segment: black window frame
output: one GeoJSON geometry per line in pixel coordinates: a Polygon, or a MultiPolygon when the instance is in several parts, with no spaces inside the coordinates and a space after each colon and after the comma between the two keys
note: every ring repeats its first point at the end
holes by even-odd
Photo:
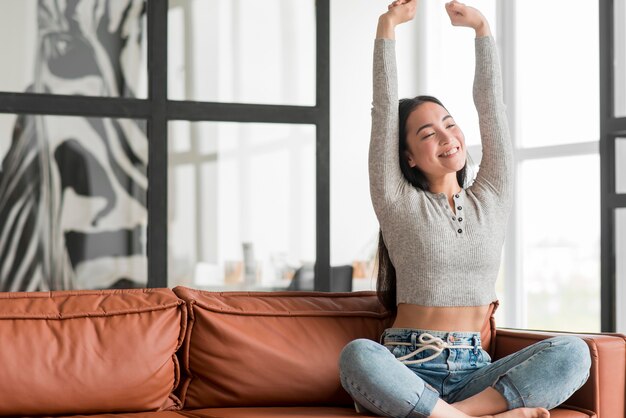
{"type": "Polygon", "coordinates": [[[599,38],[600,58],[600,132],[601,202],[601,331],[606,332],[615,332],[617,319],[616,314],[616,265],[617,259],[615,241],[615,216],[617,209],[626,208],[626,194],[616,194],[615,182],[616,170],[615,152],[616,138],[626,136],[626,117],[615,117],[615,109],[614,47],[615,43],[614,18],[615,0],[599,0],[599,21],[600,34],[599,38]]]}

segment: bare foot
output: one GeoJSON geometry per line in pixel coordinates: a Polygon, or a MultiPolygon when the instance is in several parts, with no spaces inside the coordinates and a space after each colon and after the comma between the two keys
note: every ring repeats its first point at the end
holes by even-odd
{"type": "Polygon", "coordinates": [[[550,413],[546,409],[542,408],[517,408],[500,414],[484,416],[480,418],[550,418],[550,413]]]}

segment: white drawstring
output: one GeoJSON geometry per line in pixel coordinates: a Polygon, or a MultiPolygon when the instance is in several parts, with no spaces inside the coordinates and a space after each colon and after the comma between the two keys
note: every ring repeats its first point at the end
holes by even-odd
{"type": "MultiPolygon", "coordinates": [[[[432,336],[431,334],[425,333],[421,333],[418,338],[419,342],[414,345],[419,348],[412,352],[404,356],[398,357],[397,360],[407,365],[416,364],[420,364],[431,360],[437,357],[447,348],[457,348],[474,349],[474,346],[466,345],[455,345],[447,343],[440,338],[432,336]],[[408,359],[426,350],[432,350],[436,352],[426,358],[416,360],[408,361],[408,359]]],[[[385,346],[410,346],[414,344],[408,342],[391,342],[389,343],[385,342],[385,346]]]]}

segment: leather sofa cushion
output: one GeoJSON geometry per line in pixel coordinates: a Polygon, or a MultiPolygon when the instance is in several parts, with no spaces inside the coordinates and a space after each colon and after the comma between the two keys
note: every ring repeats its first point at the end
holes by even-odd
{"type": "Polygon", "coordinates": [[[237,408],[214,408],[186,411],[194,418],[295,418],[321,418],[350,417],[357,417],[364,418],[373,417],[372,415],[358,414],[353,407],[341,407],[323,406],[311,407],[302,406],[298,407],[259,407],[237,408]]]}
{"type": "Polygon", "coordinates": [[[295,292],[238,292],[216,293],[177,287],[173,291],[187,302],[190,310],[188,332],[183,351],[183,363],[189,377],[181,386],[181,396],[185,409],[240,406],[331,405],[351,405],[351,400],[339,383],[338,360],[340,352],[349,341],[358,338],[368,338],[377,340],[389,321],[389,315],[379,303],[373,292],[337,293],[295,292]]]}
{"type": "MultiPolygon", "coordinates": [[[[189,418],[324,418],[347,417],[359,417],[361,418],[374,417],[374,415],[357,414],[353,408],[329,407],[297,407],[235,408],[214,408],[185,411],[189,418]]],[[[551,418],[597,418],[596,415],[590,412],[577,411],[559,408],[551,411],[551,418]]],[[[157,416],[153,418],[161,418],[157,416]]]]}
{"type": "Polygon", "coordinates": [[[108,413],[92,415],[73,415],[65,417],[49,417],[52,418],[192,418],[192,416],[185,411],[151,411],[153,412],[119,413],[108,413]]]}
{"type": "MultiPolygon", "coordinates": [[[[118,414],[109,414],[82,416],[74,416],[66,418],[327,418],[350,417],[358,417],[362,418],[373,417],[372,415],[357,414],[353,408],[349,407],[325,407],[321,406],[313,407],[257,407],[225,408],[213,408],[174,412],[162,411],[164,412],[153,412],[118,414]]],[[[551,418],[598,418],[594,413],[587,411],[577,411],[559,408],[551,411],[551,418]]]]}
{"type": "Polygon", "coordinates": [[[71,291],[19,293],[0,293],[0,343],[0,415],[37,415],[86,414],[109,412],[161,410],[180,407],[180,402],[172,393],[179,380],[178,362],[175,354],[183,339],[187,313],[182,302],[168,289],[136,290],[71,291]]]}

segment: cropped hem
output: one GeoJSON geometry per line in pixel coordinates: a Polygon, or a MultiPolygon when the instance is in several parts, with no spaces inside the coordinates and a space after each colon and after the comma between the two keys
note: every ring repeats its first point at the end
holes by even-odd
{"type": "Polygon", "coordinates": [[[426,384],[422,393],[417,403],[411,412],[407,416],[407,418],[427,418],[431,416],[435,406],[439,398],[439,393],[434,389],[427,384],[426,384]]]}
{"type": "Polygon", "coordinates": [[[509,410],[525,407],[526,406],[523,397],[519,391],[510,379],[506,375],[501,377],[494,383],[493,388],[499,392],[503,396],[507,402],[509,410]]]}

